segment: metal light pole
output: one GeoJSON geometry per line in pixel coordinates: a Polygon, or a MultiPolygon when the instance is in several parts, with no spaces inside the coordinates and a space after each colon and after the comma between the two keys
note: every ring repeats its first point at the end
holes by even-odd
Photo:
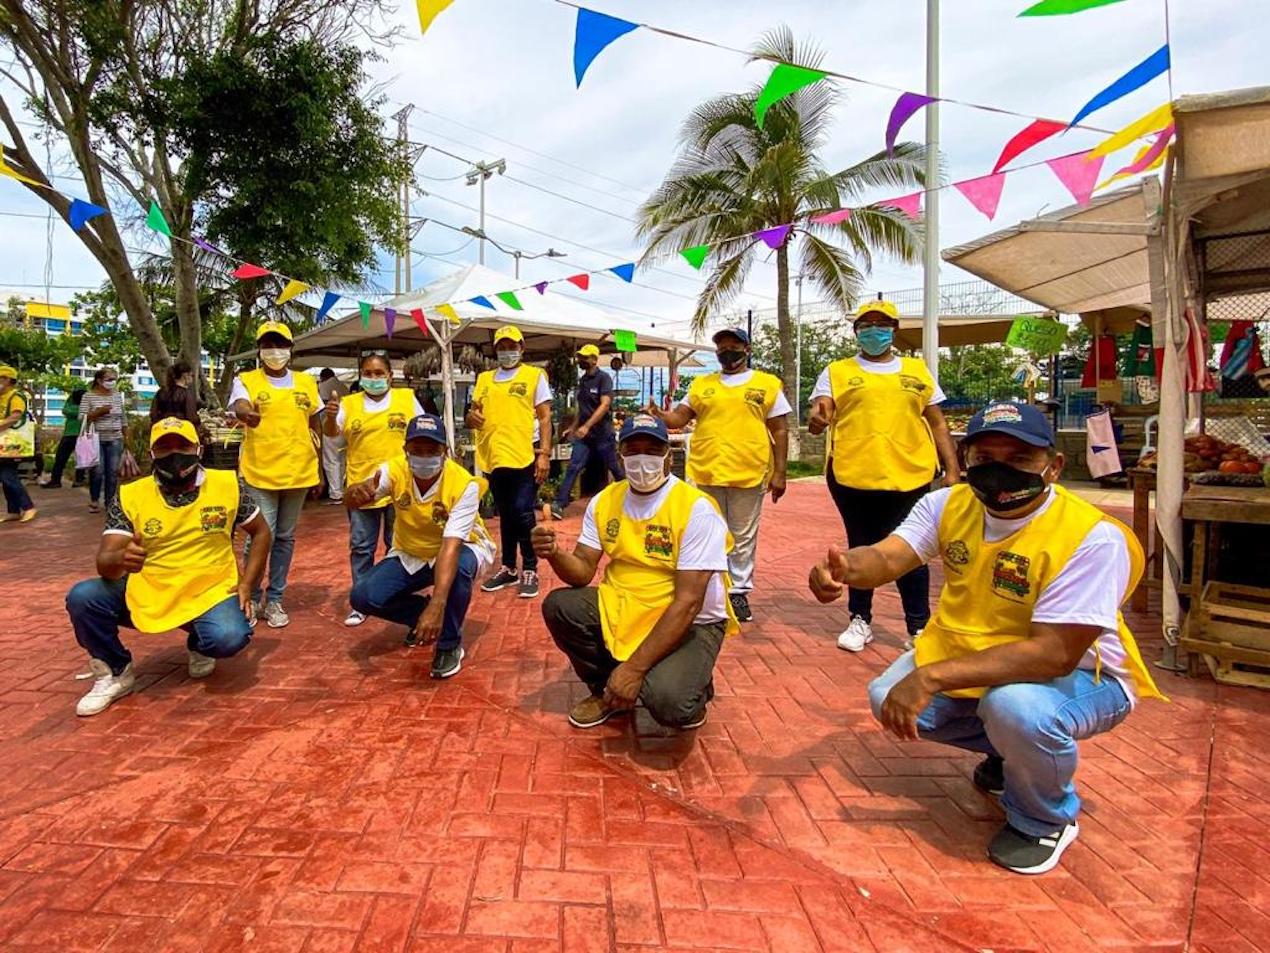
{"type": "MultiPolygon", "coordinates": [[[[479,201],[479,229],[483,236],[485,230],[485,182],[496,173],[500,175],[504,174],[506,170],[506,159],[499,159],[489,163],[477,162],[468,170],[466,184],[471,185],[479,185],[480,196],[479,201]]],[[[482,266],[485,262],[485,243],[486,239],[482,236],[480,240],[478,261],[482,266]]]]}
{"type": "Polygon", "coordinates": [[[939,123],[939,0],[927,0],[926,68],[927,72],[926,95],[935,99],[926,108],[926,201],[924,250],[922,347],[923,357],[933,376],[938,380],[939,334],[939,280],[940,258],[939,231],[938,152],[940,128],[939,123]]]}

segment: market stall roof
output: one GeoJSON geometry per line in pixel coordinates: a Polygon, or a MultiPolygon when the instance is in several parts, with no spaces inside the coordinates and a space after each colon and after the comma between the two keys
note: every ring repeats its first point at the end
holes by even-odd
{"type": "MultiPolygon", "coordinates": [[[[1007,315],[993,314],[979,315],[948,314],[939,316],[939,342],[941,347],[945,347],[1004,342],[1015,317],[1022,315],[1040,315],[1039,311],[1007,315]]],[[[895,336],[899,348],[913,350],[920,349],[922,337],[922,316],[901,316],[899,330],[895,336]]]]}

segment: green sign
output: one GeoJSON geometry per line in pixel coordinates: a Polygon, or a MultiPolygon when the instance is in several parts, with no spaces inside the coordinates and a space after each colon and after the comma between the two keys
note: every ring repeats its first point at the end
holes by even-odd
{"type": "Polygon", "coordinates": [[[615,345],[618,351],[623,352],[635,352],[637,349],[636,334],[633,330],[613,330],[613,336],[615,345]]]}
{"type": "Polygon", "coordinates": [[[1067,334],[1067,327],[1060,321],[1044,318],[1019,316],[1013,321],[1006,339],[1006,344],[1021,349],[1038,356],[1045,356],[1057,353],[1061,349],[1067,334]]]}

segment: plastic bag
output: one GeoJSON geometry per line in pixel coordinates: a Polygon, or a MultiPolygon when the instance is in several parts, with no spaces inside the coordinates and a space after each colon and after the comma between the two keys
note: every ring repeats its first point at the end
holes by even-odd
{"type": "Polygon", "coordinates": [[[98,466],[100,459],[100,441],[95,429],[87,425],[76,440],[75,449],[75,464],[77,469],[88,469],[98,466]]]}

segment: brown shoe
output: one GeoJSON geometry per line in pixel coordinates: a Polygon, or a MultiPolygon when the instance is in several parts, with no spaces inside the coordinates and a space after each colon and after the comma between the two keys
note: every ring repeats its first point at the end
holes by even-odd
{"type": "Polygon", "coordinates": [[[570,723],[576,727],[585,729],[595,727],[602,724],[614,715],[626,713],[632,710],[627,708],[610,708],[605,705],[601,696],[591,695],[573,706],[568,715],[570,723]]]}

